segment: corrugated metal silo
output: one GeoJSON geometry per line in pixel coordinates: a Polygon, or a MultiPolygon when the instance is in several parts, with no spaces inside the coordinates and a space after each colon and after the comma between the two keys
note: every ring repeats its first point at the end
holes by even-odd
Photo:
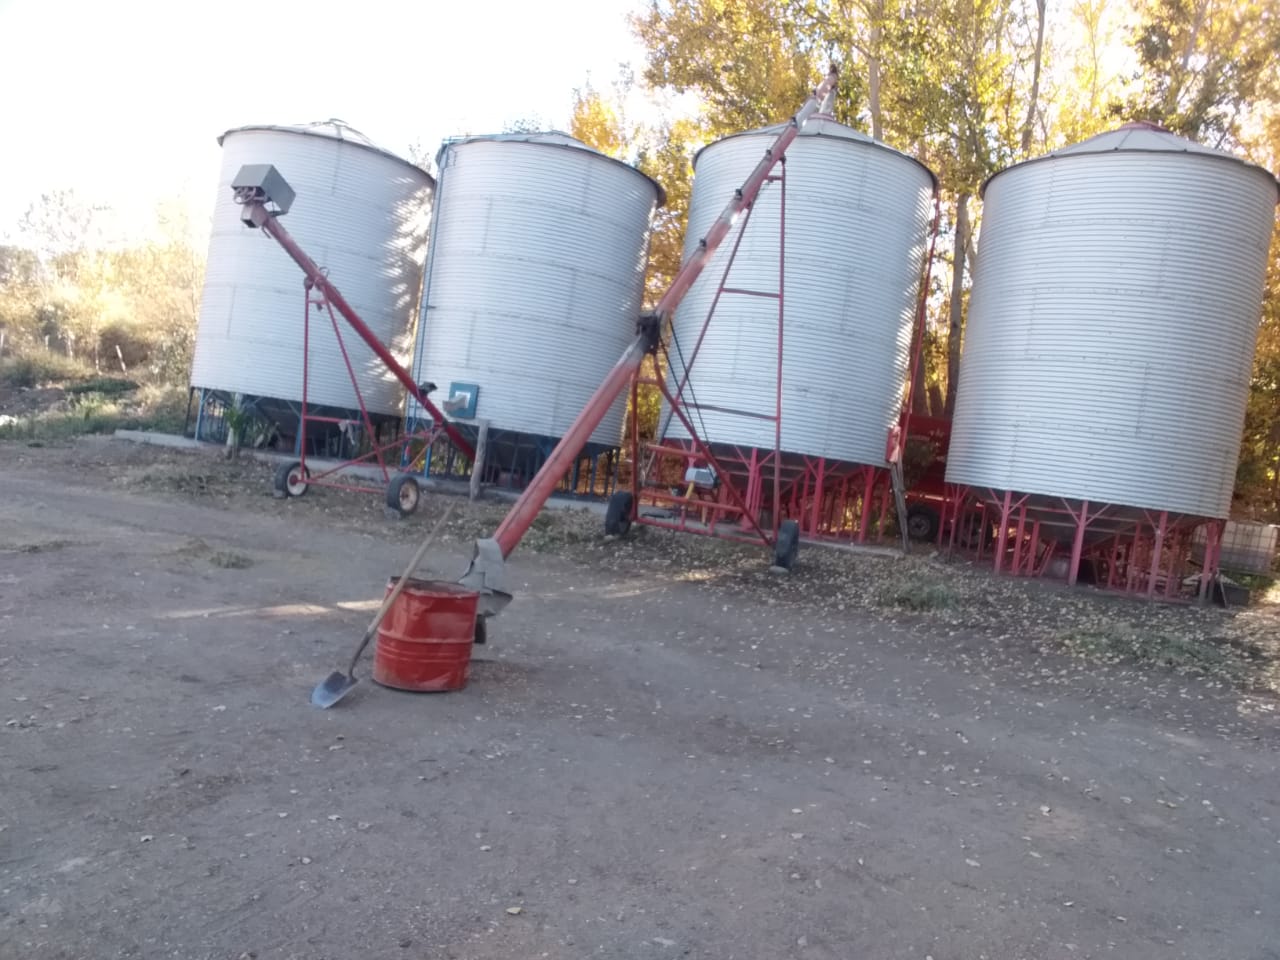
{"type": "MultiPolygon", "coordinates": [[[[453,383],[478,387],[474,416],[488,420],[492,429],[543,438],[560,438],[634,336],[641,301],[651,214],[666,199],[660,186],[642,173],[560,132],[468,137],[445,142],[438,155],[439,195],[432,221],[432,241],[413,368],[415,380],[436,382],[444,393],[453,383]]],[[[592,435],[592,443],[615,448],[621,432],[622,400],[592,435]]],[[[410,401],[410,416],[417,415],[417,404],[410,401]]]]}
{"type": "MultiPolygon", "coordinates": [[[[372,331],[403,363],[408,357],[426,253],[433,179],[420,168],[379,148],[341,122],[333,121],[302,126],[249,126],[228,131],[219,138],[223,153],[191,377],[193,387],[295,402],[302,397],[303,274],[276,243],[241,223],[229,183],[245,163],[274,164],[298,195],[286,218],[288,229],[304,250],[321,265],[372,331]]],[[[307,391],[309,402],[348,410],[358,407],[355,391],[325,314],[318,327],[313,316],[307,391]]],[[[365,405],[374,414],[397,415],[402,411],[403,388],[339,319],[365,405]]]]}
{"type": "MultiPolygon", "coordinates": [[[[782,451],[862,464],[883,465],[887,433],[900,414],[924,258],[932,220],[935,178],[921,163],[831,119],[816,117],[808,123],[786,153],[782,451]]],[[[773,416],[778,350],[778,303],[774,298],[727,293],[720,297],[696,361],[691,352],[721,284],[725,265],[742,228],[741,221],[724,241],[677,311],[671,373],[678,383],[683,361],[691,363],[687,399],[700,407],[688,414],[706,441],[774,449],[774,422],[705,409],[712,406],[773,416]]],[[[687,257],[782,128],[774,127],[733,135],[709,145],[697,154],[685,249],[687,257]]],[[[779,290],[780,191],[775,182],[760,192],[725,285],[734,289],[771,292],[779,290]]],[[[665,435],[683,440],[689,435],[677,418],[670,418],[665,435]]]]}
{"type": "Polygon", "coordinates": [[[1277,197],[1277,181],[1264,170],[1146,124],[1132,124],[1001,172],[987,183],[947,470],[950,483],[1218,518],[1228,516],[1277,197]]]}

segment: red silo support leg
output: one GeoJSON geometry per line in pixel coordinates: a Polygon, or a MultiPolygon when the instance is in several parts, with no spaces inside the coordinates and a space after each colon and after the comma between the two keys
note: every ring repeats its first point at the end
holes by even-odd
{"type": "Polygon", "coordinates": [[[995,542],[992,547],[995,552],[994,565],[994,571],[997,575],[1002,572],[1007,544],[1007,536],[1010,519],[1012,491],[1007,489],[1003,498],[1000,521],[995,542]]]}
{"type": "Polygon", "coordinates": [[[1026,508],[1025,503],[1019,508],[1011,572],[1015,576],[1022,575],[1022,554],[1024,543],[1026,520],[1026,508]]]}
{"type": "Polygon", "coordinates": [[[1085,534],[1088,521],[1089,501],[1083,500],[1081,506],[1080,514],[1076,517],[1076,526],[1068,575],[1068,584],[1074,586],[1077,582],[1082,553],[1085,534]]]}
{"type": "MultiPolygon", "coordinates": [[[[760,481],[758,462],[758,450],[752,447],[746,463],[747,471],[747,480],[744,497],[748,510],[754,510],[758,512],[758,485],[760,481]]],[[[749,529],[750,525],[745,515],[739,518],[739,529],[749,529]]]]}
{"type": "Polygon", "coordinates": [[[1222,526],[1220,521],[1212,521],[1206,524],[1205,532],[1206,536],[1205,551],[1201,571],[1199,590],[1199,601],[1202,605],[1207,602],[1211,594],[1211,587],[1217,572],[1218,556],[1221,540],[1222,526]]]}

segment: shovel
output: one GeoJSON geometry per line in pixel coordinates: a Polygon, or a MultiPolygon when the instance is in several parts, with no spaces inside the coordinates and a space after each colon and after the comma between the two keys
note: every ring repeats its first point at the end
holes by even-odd
{"type": "Polygon", "coordinates": [[[354,671],[359,659],[376,632],[387,612],[398,597],[455,508],[456,503],[450,505],[411,559],[404,572],[387,595],[373,618],[351,660],[346,674],[336,670],[314,688],[311,697],[312,705],[321,708],[329,708],[343,698],[358,683],[354,671]]]}

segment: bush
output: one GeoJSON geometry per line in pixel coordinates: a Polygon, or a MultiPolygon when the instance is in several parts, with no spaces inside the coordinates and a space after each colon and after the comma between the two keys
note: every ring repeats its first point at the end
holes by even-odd
{"type": "Polygon", "coordinates": [[[52,383],[58,384],[88,377],[91,372],[84,364],[62,355],[42,350],[25,356],[0,359],[0,381],[12,386],[32,388],[52,383]]]}
{"type": "Polygon", "coordinates": [[[99,335],[99,352],[102,367],[116,368],[121,358],[131,373],[135,368],[146,364],[152,356],[155,347],[145,331],[139,325],[124,324],[116,322],[104,327],[99,335]]]}
{"type": "Polygon", "coordinates": [[[185,421],[187,393],[185,389],[178,387],[147,386],[139,388],[132,397],[110,396],[91,391],[69,394],[63,408],[23,417],[7,417],[0,420],[0,440],[57,440],[85,434],[111,433],[118,429],[131,429],[180,434],[185,421]]]}
{"type": "Polygon", "coordinates": [[[918,612],[948,609],[956,604],[957,596],[949,586],[943,582],[919,573],[911,573],[899,579],[892,579],[880,585],[875,594],[875,600],[878,606],[918,612]]]}
{"type": "Polygon", "coordinates": [[[65,388],[67,394],[88,394],[92,393],[115,397],[138,389],[139,384],[131,380],[105,377],[95,377],[83,382],[70,385],[65,388]]]}

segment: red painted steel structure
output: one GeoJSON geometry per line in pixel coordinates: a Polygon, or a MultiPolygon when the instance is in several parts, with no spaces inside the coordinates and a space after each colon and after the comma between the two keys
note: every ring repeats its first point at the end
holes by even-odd
{"type": "MultiPolygon", "coordinates": [[[[779,267],[777,292],[729,287],[727,281],[750,222],[752,207],[746,208],[743,225],[730,251],[699,333],[672,392],[662,370],[671,368],[669,356],[661,366],[655,353],[650,373],[645,374],[643,362],[631,386],[629,435],[632,469],[631,484],[634,522],[666,529],[769,544],[775,542],[783,517],[796,521],[804,538],[860,543],[889,536],[893,506],[890,471],[883,466],[853,463],[781,450],[783,353],[785,326],[786,169],[784,157],[778,159],[779,173],[769,173],[761,184],[779,190],[779,267]],[[716,310],[726,295],[774,298],[778,305],[776,381],[773,413],[767,414],[698,403],[695,395],[686,400],[690,377],[716,310]],[[770,421],[775,425],[773,450],[716,443],[709,452],[689,423],[688,411],[704,410],[770,421]],[[640,385],[656,388],[693,439],[641,441],[637,416],[640,385]],[[709,488],[685,481],[686,471],[710,466],[717,482],[709,488]],[[643,512],[642,507],[654,508],[666,516],[643,512]]],[[[923,263],[910,369],[913,382],[923,348],[929,283],[940,212],[937,193],[929,251],[923,263]]],[[[904,393],[902,412],[890,446],[900,450],[909,432],[910,382],[904,393]]]]}
{"type": "Polygon", "coordinates": [[[634,521],[668,529],[770,543],[776,542],[782,509],[782,372],[784,336],[786,191],[785,156],[778,159],[780,174],[768,173],[760,187],[776,185],[780,192],[778,291],[731,288],[726,283],[751,220],[754,204],[745,209],[740,229],[720,277],[719,285],[673,394],[661,371],[673,369],[665,345],[661,349],[665,363],[660,364],[657,352],[651,355],[652,375],[644,376],[643,364],[631,382],[630,427],[632,475],[631,484],[634,521]],[[725,294],[773,299],[777,304],[777,349],[774,408],[772,415],[725,408],[684,399],[690,375],[717,307],[725,294]],[[774,450],[723,448],[718,456],[701,444],[689,421],[688,412],[706,409],[736,416],[767,420],[774,424],[774,450]],[[638,428],[639,388],[645,384],[658,390],[694,440],[681,442],[659,437],[651,442],[642,442],[638,428]],[[687,469],[701,467],[704,456],[717,481],[711,494],[699,490],[696,484],[684,482],[687,469]],[[772,466],[772,505],[768,534],[761,520],[763,470],[772,466]],[[662,519],[640,511],[645,504],[668,508],[679,520],[662,519]],[[737,530],[721,531],[719,525],[737,519],[737,530]],[[669,491],[685,487],[685,494],[669,491]],[[690,512],[698,518],[690,524],[690,512]],[[743,534],[748,529],[755,537],[743,534]]]}
{"type": "Polygon", "coordinates": [[[434,424],[447,435],[456,448],[470,459],[474,459],[474,451],[465,437],[445,419],[444,415],[422,391],[409,374],[366,325],[319,266],[301,248],[262,201],[251,193],[236,198],[245,208],[242,216],[274,238],[305,274],[309,291],[313,286],[323,297],[325,303],[334,306],[342,316],[387,368],[432,418],[434,424]]]}
{"type": "Polygon", "coordinates": [[[1195,594],[1203,603],[1218,576],[1224,520],[1184,514],[1015,491],[948,485],[943,522],[938,543],[952,551],[958,547],[975,553],[980,562],[990,556],[995,572],[1019,576],[1055,576],[1074,586],[1087,570],[1096,586],[1104,589],[1169,601],[1188,598],[1190,582],[1195,581],[1195,594]],[[1203,560],[1194,564],[1192,543],[1199,528],[1206,531],[1203,560]]]}
{"type": "Polygon", "coordinates": [[[306,296],[303,331],[303,365],[302,392],[299,420],[299,446],[298,481],[310,486],[323,486],[356,492],[383,493],[391,482],[393,472],[388,469],[388,454],[395,450],[398,456],[408,443],[419,440],[428,445],[444,432],[444,422],[398,436],[389,443],[379,444],[360,389],[330,298],[308,277],[304,282],[306,296]],[[371,444],[368,452],[314,473],[307,467],[307,423],[322,423],[341,426],[351,423],[350,419],[310,413],[308,407],[308,388],[311,318],[313,309],[326,311],[337,343],[355,392],[362,423],[371,444]],[[366,482],[346,482],[337,478],[352,466],[377,464],[382,477],[382,486],[374,486],[366,482]]]}
{"type": "MultiPolygon", "coordinates": [[[[447,421],[442,413],[362,320],[321,268],[303,251],[267,205],[271,200],[254,189],[237,188],[236,200],[243,205],[242,219],[273,237],[304,273],[303,367],[301,409],[299,420],[299,461],[295,468],[290,468],[285,487],[326,486],[345,490],[375,493],[389,492],[392,477],[385,455],[416,439],[429,443],[442,433],[467,459],[474,460],[474,450],[466,437],[447,421]],[[307,423],[348,424],[347,419],[311,413],[308,409],[308,389],[311,318],[313,308],[327,312],[340,352],[354,388],[362,424],[370,445],[370,451],[312,475],[307,468],[307,423]],[[431,428],[400,436],[390,443],[379,445],[335,313],[335,308],[379,359],[432,418],[431,428]],[[373,486],[366,482],[347,482],[337,478],[352,467],[376,463],[382,477],[382,486],[373,486]]],[[[416,483],[412,491],[410,511],[417,507],[416,483]]]]}
{"type": "MultiPolygon", "coordinates": [[[[504,558],[514,550],[577,454],[618,396],[625,390],[639,370],[645,356],[653,353],[660,347],[662,328],[738,218],[752,206],[759,192],[803,126],[814,116],[835,88],[837,73],[833,66],[821,85],[814,91],[738,189],[692,255],[683,265],[653,313],[642,319],[634,341],[600,385],[495,532],[492,540],[504,558]]],[[[722,475],[718,459],[678,405],[672,411],[682,421],[699,453],[718,475],[722,475]]],[[[747,514],[740,491],[726,483],[725,492],[742,516],[747,514]]],[[[753,516],[750,523],[761,542],[772,543],[775,539],[761,529],[753,516]]]]}

